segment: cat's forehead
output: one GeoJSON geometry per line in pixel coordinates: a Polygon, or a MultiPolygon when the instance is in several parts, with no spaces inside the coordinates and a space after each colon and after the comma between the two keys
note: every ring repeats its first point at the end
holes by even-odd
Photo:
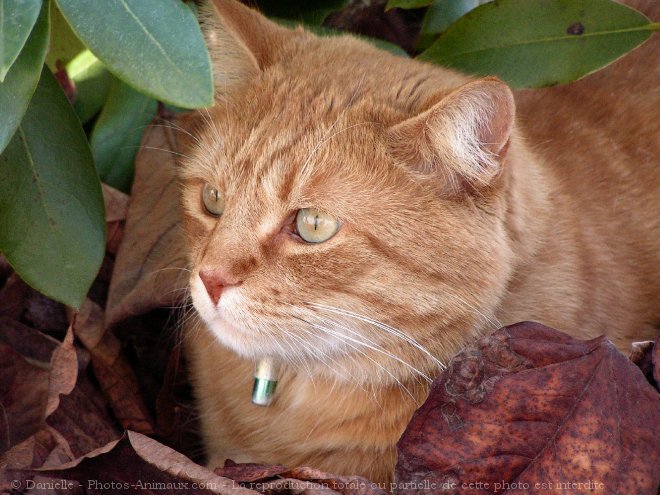
{"type": "Polygon", "coordinates": [[[345,94],[315,93],[302,88],[298,93],[271,94],[271,97],[248,95],[231,108],[219,106],[214,109],[207,124],[203,139],[219,168],[218,172],[234,176],[265,175],[269,169],[275,168],[278,175],[285,175],[290,168],[299,168],[310,180],[318,172],[331,176],[331,170],[320,171],[319,167],[330,167],[333,162],[336,168],[343,162],[356,162],[371,149],[361,146],[368,142],[376,143],[383,124],[374,116],[373,108],[365,108],[356,91],[345,94]]]}

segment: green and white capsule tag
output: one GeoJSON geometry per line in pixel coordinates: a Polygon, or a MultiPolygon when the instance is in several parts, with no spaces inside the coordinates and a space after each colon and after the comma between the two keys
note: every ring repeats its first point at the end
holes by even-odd
{"type": "Polygon", "coordinates": [[[252,401],[255,405],[264,406],[270,405],[274,397],[278,381],[278,377],[279,367],[273,358],[263,358],[257,362],[254,377],[254,383],[252,393],[252,401]]]}

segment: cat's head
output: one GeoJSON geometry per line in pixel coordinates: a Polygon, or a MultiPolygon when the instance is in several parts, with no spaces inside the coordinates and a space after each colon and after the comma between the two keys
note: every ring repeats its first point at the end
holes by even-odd
{"type": "Polygon", "coordinates": [[[510,271],[510,252],[504,220],[506,207],[504,163],[513,124],[514,105],[510,90],[496,79],[471,80],[456,73],[386,53],[349,36],[320,38],[301,30],[290,31],[232,0],[215,0],[202,16],[214,66],[217,104],[197,114],[196,140],[180,170],[184,224],[189,244],[191,298],[203,320],[220,341],[242,355],[251,357],[276,356],[286,359],[302,359],[354,375],[387,377],[409,375],[411,366],[424,369],[434,366],[428,352],[443,360],[488,323],[510,271]]]}

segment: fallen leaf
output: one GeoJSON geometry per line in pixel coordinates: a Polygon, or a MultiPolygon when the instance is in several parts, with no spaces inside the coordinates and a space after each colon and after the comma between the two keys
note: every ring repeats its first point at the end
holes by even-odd
{"type": "Polygon", "coordinates": [[[38,331],[8,318],[0,318],[0,414],[4,419],[0,424],[0,453],[5,452],[14,446],[19,444],[45,427],[45,419],[56,410],[61,395],[70,393],[76,383],[78,363],[73,343],[73,335],[69,332],[64,344],[38,331]]]}
{"type": "Polygon", "coordinates": [[[128,208],[129,196],[126,194],[106,184],[102,184],[102,189],[107,223],[119,222],[126,219],[128,208]]]}
{"type": "Polygon", "coordinates": [[[0,454],[1,454],[35,434],[45,426],[45,416],[48,399],[49,375],[48,364],[26,359],[7,344],[0,342],[0,418],[0,454]]]}
{"type": "Polygon", "coordinates": [[[277,479],[259,484],[259,493],[266,495],[336,495],[339,493],[317,482],[286,478],[288,479],[277,479]]]}
{"type": "Polygon", "coordinates": [[[25,322],[32,327],[55,335],[63,338],[67,325],[66,313],[63,305],[47,298],[24,283],[16,273],[12,273],[0,291],[0,316],[8,317],[25,322]]]}
{"type": "Polygon", "coordinates": [[[78,375],[78,361],[76,351],[73,344],[73,332],[70,326],[64,340],[54,351],[51,360],[51,369],[49,377],[49,381],[48,400],[46,410],[46,416],[50,416],[59,406],[61,394],[68,395],[75,387],[78,375]]]}
{"type": "Polygon", "coordinates": [[[92,366],[96,377],[104,394],[108,399],[116,417],[125,429],[130,429],[147,434],[154,434],[153,421],[144,402],[137,379],[132,369],[121,354],[121,344],[111,331],[106,331],[104,324],[104,312],[98,305],[87,299],[76,315],[72,324],[75,334],[91,355],[92,366]]]}
{"type": "Polygon", "coordinates": [[[3,471],[58,466],[73,461],[76,457],[71,450],[68,442],[57,430],[47,425],[41,430],[20,444],[16,445],[3,456],[0,464],[3,468],[3,471]]]}
{"type": "Polygon", "coordinates": [[[0,460],[0,466],[10,465],[23,467],[34,466],[53,459],[63,462],[74,458],[75,445],[71,449],[70,440],[76,438],[62,433],[57,427],[62,425],[62,418],[78,421],[84,417],[83,412],[88,404],[77,402],[73,404],[77,389],[79,369],[84,370],[89,358],[86,351],[75,348],[71,327],[62,343],[34,329],[7,318],[0,318],[0,347],[2,358],[0,365],[0,411],[8,420],[0,423],[2,444],[0,460]]]}
{"type": "Polygon", "coordinates": [[[215,473],[221,476],[229,478],[240,483],[247,483],[267,480],[287,472],[290,469],[282,465],[267,465],[252,463],[234,463],[233,461],[227,460],[224,467],[214,469],[215,473]]]}
{"type": "Polygon", "coordinates": [[[309,467],[296,467],[281,475],[290,478],[302,480],[307,480],[322,484],[322,486],[327,487],[337,493],[344,495],[385,495],[387,492],[372,482],[364,478],[357,476],[340,476],[328,473],[309,467]]]}
{"type": "Polygon", "coordinates": [[[58,338],[58,339],[63,337],[68,326],[67,323],[66,310],[64,305],[48,298],[37,291],[30,288],[25,303],[25,310],[22,315],[22,320],[35,329],[40,330],[58,338]]]}
{"type": "MultiPolygon", "coordinates": [[[[13,489],[12,494],[19,488],[28,488],[27,481],[29,480],[34,483],[45,480],[43,478],[28,471],[26,469],[43,467],[56,466],[69,462],[75,458],[66,440],[53,428],[47,426],[7,452],[0,457],[0,493],[5,493],[13,489]]],[[[55,490],[34,492],[30,490],[25,493],[43,493],[54,494],[71,492],[62,492],[55,490]]]]}
{"type": "Polygon", "coordinates": [[[104,494],[112,492],[111,486],[124,493],[138,493],[168,495],[191,494],[254,495],[258,493],[241,487],[231,480],[218,476],[211,471],[194,463],[181,454],[148,437],[129,430],[121,439],[110,443],[74,461],[52,468],[45,468],[32,471],[42,475],[78,481],[86,487],[88,494],[104,494]]]}
{"type": "MultiPolygon", "coordinates": [[[[81,454],[120,436],[107,412],[107,408],[85,374],[90,358],[88,352],[75,346],[71,326],[62,343],[37,330],[5,317],[0,320],[0,415],[3,419],[0,423],[0,492],[37,486],[46,478],[22,470],[29,468],[52,467],[71,461],[81,454]]],[[[76,494],[77,482],[63,488],[29,490],[25,493],[76,494]]]]}
{"type": "Polygon", "coordinates": [[[341,476],[324,472],[310,467],[302,467],[290,468],[280,465],[265,465],[250,463],[243,463],[239,464],[227,461],[224,467],[215,469],[215,473],[233,480],[244,485],[248,488],[269,494],[290,493],[309,495],[318,493],[348,495],[385,495],[386,491],[364,478],[357,476],[341,476]]]}
{"type": "Polygon", "coordinates": [[[186,259],[178,209],[178,189],[175,176],[177,145],[175,136],[170,126],[179,124],[158,120],[145,131],[141,149],[136,159],[136,170],[123,238],[118,250],[108,298],[106,326],[111,327],[128,317],[143,314],[153,309],[178,305],[182,300],[187,282],[186,259]]]}
{"type": "Polygon", "coordinates": [[[396,479],[399,494],[429,493],[428,487],[446,488],[448,493],[547,493],[588,491],[585,485],[579,490],[573,483],[592,483],[591,489],[601,493],[655,494],[660,480],[660,463],[651,461],[660,457],[660,396],[646,381],[639,370],[604,337],[583,342],[536,323],[526,322],[503,328],[458,354],[434,383],[428,400],[415,414],[399,443],[396,479]]]}
{"type": "Polygon", "coordinates": [[[61,396],[59,407],[47,420],[47,424],[57,431],[67,442],[73,455],[69,460],[72,460],[121,437],[122,432],[119,428],[114,417],[112,417],[108,403],[98,388],[97,384],[92,382],[86,373],[80,375],[74,389],[70,394],[61,396]]]}
{"type": "MultiPolygon", "coordinates": [[[[113,419],[109,416],[106,403],[89,379],[84,375],[79,376],[75,388],[67,395],[59,396],[59,406],[46,420],[46,426],[36,433],[0,456],[0,490],[3,482],[10,483],[14,478],[1,475],[8,469],[21,469],[58,466],[71,461],[82,455],[121,437],[121,432],[115,428],[113,419]]],[[[24,476],[21,480],[31,479],[33,476],[24,476]]],[[[86,351],[78,350],[78,356],[86,351]]]]}
{"type": "Polygon", "coordinates": [[[656,339],[654,345],[652,354],[653,376],[655,381],[657,385],[660,385],[660,334],[656,339]]]}
{"type": "Polygon", "coordinates": [[[0,316],[10,317],[16,319],[20,318],[26,306],[26,301],[31,289],[28,285],[24,283],[16,273],[12,273],[9,277],[0,291],[0,316]]]}
{"type": "Polygon", "coordinates": [[[123,234],[125,220],[127,215],[129,196],[122,192],[106,184],[102,184],[102,189],[106,215],[106,251],[114,255],[117,253],[123,234]]]}
{"type": "Polygon", "coordinates": [[[654,378],[653,354],[655,350],[654,341],[644,341],[640,342],[632,342],[632,350],[629,359],[640,369],[651,385],[652,385],[658,389],[659,385],[654,378]]]}
{"type": "Polygon", "coordinates": [[[60,343],[59,341],[35,329],[25,325],[11,318],[0,317],[0,341],[5,343],[18,353],[32,361],[37,361],[47,368],[48,364],[51,360],[53,353],[60,343]]]}

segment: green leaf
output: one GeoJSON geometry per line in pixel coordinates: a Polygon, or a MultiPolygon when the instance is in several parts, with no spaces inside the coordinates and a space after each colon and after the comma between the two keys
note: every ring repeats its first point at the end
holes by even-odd
{"type": "Polygon", "coordinates": [[[543,2],[534,2],[527,0],[501,0],[485,4],[470,12],[456,22],[427,50],[418,58],[478,75],[496,75],[514,87],[542,87],[573,81],[612,62],[646,40],[651,34],[653,27],[645,16],[630,8],[609,0],[547,0],[543,2]]]}
{"type": "Polygon", "coordinates": [[[328,15],[345,7],[350,2],[347,0],[291,0],[284,2],[280,0],[258,0],[257,3],[260,10],[267,16],[298,21],[313,25],[320,25],[328,15]]]}
{"type": "Polygon", "coordinates": [[[142,136],[147,125],[151,122],[157,111],[157,102],[153,99],[137,92],[127,85],[115,79],[112,84],[107,101],[93,129],[91,140],[91,147],[98,173],[102,181],[120,190],[129,193],[133,177],[135,156],[138,150],[142,136]]]}
{"type": "Polygon", "coordinates": [[[84,50],[66,65],[67,76],[75,83],[76,93],[74,108],[82,123],[86,123],[100,111],[106,99],[111,85],[112,77],[103,64],[88,50],[84,50]]]}
{"type": "Polygon", "coordinates": [[[56,0],[61,11],[77,35],[94,54],[118,77],[146,94],[163,101],[186,108],[195,108],[213,105],[213,87],[210,58],[194,14],[182,1],[174,0],[56,0]]]}
{"type": "Polygon", "coordinates": [[[437,0],[430,5],[425,14],[422,23],[417,48],[421,50],[428,48],[433,42],[439,33],[444,32],[451,24],[470,11],[490,0],[437,0]]]}
{"type": "Polygon", "coordinates": [[[430,5],[434,3],[434,0],[388,0],[385,9],[386,11],[393,8],[410,9],[415,9],[425,7],[430,5]]]}
{"type": "Polygon", "coordinates": [[[0,0],[0,82],[3,82],[7,73],[27,41],[28,37],[38,18],[41,8],[41,0],[0,0]]]}
{"type": "Polygon", "coordinates": [[[45,2],[40,15],[23,49],[5,77],[4,82],[0,83],[0,152],[4,150],[20,123],[38,83],[47,48],[49,27],[48,20],[48,2],[45,2]]]}
{"type": "Polygon", "coordinates": [[[0,250],[12,266],[27,283],[47,296],[73,307],[79,307],[99,268],[104,255],[105,233],[103,200],[99,181],[95,171],[90,150],[80,124],[60,87],[45,65],[39,83],[21,124],[5,151],[0,156],[0,250]]]}
{"type": "Polygon", "coordinates": [[[46,63],[53,73],[56,73],[59,69],[67,64],[86,48],[72,30],[68,23],[64,18],[56,5],[52,5],[50,15],[50,40],[48,52],[46,58],[46,63]]]}
{"type": "Polygon", "coordinates": [[[276,18],[272,18],[271,20],[291,29],[301,26],[307,31],[323,37],[330,36],[337,36],[348,35],[360,39],[369,43],[380,49],[387,51],[398,56],[409,57],[406,51],[397,45],[383,40],[353,33],[348,33],[335,29],[320,26],[310,25],[299,22],[286,19],[276,18]]]}

